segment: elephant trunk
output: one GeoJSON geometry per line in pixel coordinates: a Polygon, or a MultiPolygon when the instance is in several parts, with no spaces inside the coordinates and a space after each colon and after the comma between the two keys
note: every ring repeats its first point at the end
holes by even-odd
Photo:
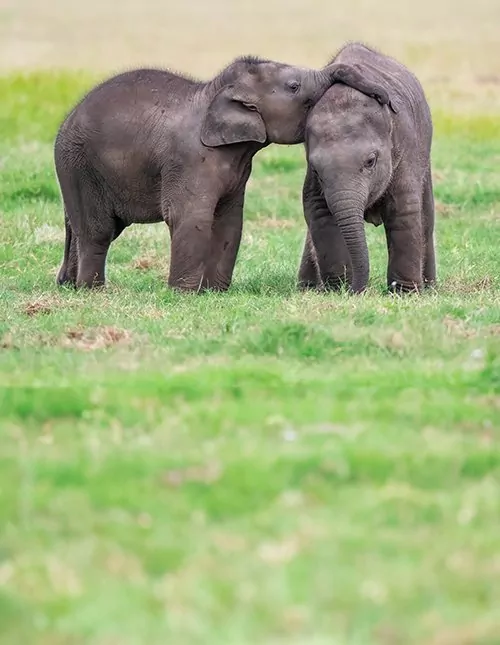
{"type": "Polygon", "coordinates": [[[322,96],[332,85],[334,81],[331,73],[325,69],[321,69],[319,70],[313,70],[312,75],[312,83],[309,87],[313,89],[310,94],[310,100],[312,104],[316,103],[322,96]]]}
{"type": "Polygon", "coordinates": [[[352,269],[352,279],[351,288],[354,293],[363,292],[367,287],[369,276],[369,258],[364,226],[364,205],[358,195],[346,196],[345,190],[339,193],[325,191],[325,195],[329,209],[342,232],[350,257],[352,269]]]}
{"type": "Polygon", "coordinates": [[[397,110],[391,101],[387,89],[379,82],[368,79],[360,68],[356,69],[354,66],[341,63],[332,63],[321,70],[321,71],[329,80],[330,85],[337,83],[342,83],[362,93],[375,99],[382,105],[388,105],[395,114],[397,110]]]}

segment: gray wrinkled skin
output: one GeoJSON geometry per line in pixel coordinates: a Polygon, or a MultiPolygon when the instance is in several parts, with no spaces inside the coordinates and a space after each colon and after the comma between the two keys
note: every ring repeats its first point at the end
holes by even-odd
{"type": "Polygon", "coordinates": [[[387,93],[391,105],[382,105],[355,90],[343,85],[333,85],[322,97],[310,112],[306,126],[306,150],[308,165],[303,190],[303,203],[308,232],[299,273],[299,285],[303,288],[338,288],[347,282],[353,292],[361,292],[366,288],[369,276],[369,261],[364,228],[364,221],[385,227],[388,251],[387,281],[390,290],[413,291],[435,282],[436,276],[434,241],[434,207],[430,157],[432,134],[431,114],[422,88],[415,76],[401,64],[360,44],[355,43],[344,46],[333,62],[347,64],[357,69],[367,82],[379,84],[387,93]]]}
{"type": "Polygon", "coordinates": [[[340,79],[386,102],[387,96],[346,65],[333,65],[317,71],[246,57],[236,60],[210,82],[199,82],[162,70],[144,69],[123,73],[94,88],[69,115],[61,126],[55,145],[55,164],[65,209],[66,240],[64,258],[57,279],[59,284],[94,287],[104,285],[106,256],[111,243],[132,223],[166,222],[171,235],[171,258],[169,284],[175,288],[198,291],[207,288],[226,290],[230,285],[241,236],[244,195],[254,153],[270,143],[295,144],[303,141],[306,117],[310,108],[335,81],[340,79]]]}

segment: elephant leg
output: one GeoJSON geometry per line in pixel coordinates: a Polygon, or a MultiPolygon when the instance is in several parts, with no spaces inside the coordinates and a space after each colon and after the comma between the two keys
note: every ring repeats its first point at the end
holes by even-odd
{"type": "Polygon", "coordinates": [[[315,251],[309,231],[307,231],[298,277],[298,287],[303,290],[310,289],[318,289],[321,285],[321,280],[315,251]]]}
{"type": "Polygon", "coordinates": [[[425,287],[433,286],[436,281],[436,268],[435,247],[434,234],[435,212],[431,170],[430,167],[424,183],[422,206],[425,252],[424,250],[424,262],[423,275],[425,287]]]}
{"type": "Polygon", "coordinates": [[[400,183],[405,187],[399,189],[391,198],[386,211],[384,220],[388,249],[388,267],[387,276],[388,286],[391,291],[402,292],[418,291],[422,288],[423,276],[423,252],[424,246],[421,210],[421,191],[411,187],[410,183],[404,181],[400,183]]]}
{"type": "Polygon", "coordinates": [[[105,267],[107,255],[111,244],[121,233],[124,229],[125,225],[121,220],[113,218],[109,220],[109,228],[99,231],[99,235],[95,235],[91,238],[81,238],[78,243],[78,260],[77,287],[86,287],[93,288],[105,286],[105,267]]]}
{"type": "Polygon", "coordinates": [[[64,285],[76,286],[78,266],[78,256],[77,239],[71,228],[67,215],[65,213],[65,245],[63,261],[56,278],[57,284],[64,285]]]}
{"type": "Polygon", "coordinates": [[[57,170],[66,212],[66,243],[65,256],[58,278],[62,282],[75,282],[77,287],[102,287],[105,282],[105,265],[107,253],[112,240],[116,238],[125,227],[124,223],[115,217],[112,199],[103,190],[101,186],[93,183],[85,169],[57,170]]]}
{"type": "Polygon", "coordinates": [[[328,214],[315,218],[310,230],[316,253],[319,270],[323,286],[328,290],[339,290],[350,283],[351,275],[351,266],[349,253],[341,230],[334,220],[329,211],[328,214]]]}
{"type": "Polygon", "coordinates": [[[215,205],[202,198],[197,203],[184,205],[182,212],[177,207],[175,215],[170,222],[171,247],[170,268],[168,282],[169,286],[177,290],[199,292],[208,288],[208,270],[210,261],[212,242],[212,230],[214,222],[214,211],[215,205]]]}
{"type": "Polygon", "coordinates": [[[79,243],[79,258],[77,280],[77,287],[86,287],[93,288],[105,286],[105,263],[111,240],[99,243],[86,240],[79,243]]]}
{"type": "MultiPolygon", "coordinates": [[[[303,191],[303,202],[304,212],[308,227],[322,284],[326,289],[333,290],[339,289],[350,281],[351,265],[349,253],[342,232],[329,210],[318,181],[314,174],[308,168],[303,191]]],[[[307,264],[304,268],[304,279],[306,276],[307,264]]],[[[299,283],[301,278],[299,271],[299,283]]]]}
{"type": "Polygon", "coordinates": [[[207,287],[219,291],[226,291],[230,286],[241,240],[243,224],[244,190],[242,190],[233,196],[220,200],[216,208],[212,233],[211,255],[207,275],[207,287]]]}

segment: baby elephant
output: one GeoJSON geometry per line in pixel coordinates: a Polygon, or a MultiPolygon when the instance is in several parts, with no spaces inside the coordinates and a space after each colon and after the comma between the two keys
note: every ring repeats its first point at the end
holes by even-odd
{"type": "Polygon", "coordinates": [[[66,235],[64,258],[57,278],[58,283],[92,287],[104,284],[106,256],[111,243],[131,223],[166,222],[171,236],[171,257],[169,285],[181,289],[198,291],[205,288],[224,290],[229,287],[240,242],[245,188],[255,153],[272,142],[286,144],[303,142],[306,117],[310,108],[335,81],[348,83],[386,103],[388,99],[386,93],[366,83],[360,74],[347,66],[335,64],[318,71],[247,57],[236,60],[211,81],[199,82],[162,70],[146,69],[127,72],[110,79],[92,90],[69,115],[60,128],[55,145],[55,165],[64,203],[66,235]]]}
{"type": "Polygon", "coordinates": [[[308,232],[299,273],[299,285],[303,288],[313,287],[338,288],[347,281],[353,292],[362,292],[367,286],[369,275],[369,259],[363,221],[377,225],[384,224],[388,249],[388,266],[387,277],[389,288],[396,291],[413,291],[433,283],[436,277],[434,242],[434,207],[430,157],[432,134],[431,114],[421,85],[412,73],[394,60],[357,43],[345,46],[334,59],[334,63],[344,63],[357,69],[368,83],[376,83],[386,90],[390,100],[388,105],[383,105],[344,85],[335,85],[326,92],[309,114],[306,127],[306,150],[308,165],[303,191],[303,203],[308,232]]]}

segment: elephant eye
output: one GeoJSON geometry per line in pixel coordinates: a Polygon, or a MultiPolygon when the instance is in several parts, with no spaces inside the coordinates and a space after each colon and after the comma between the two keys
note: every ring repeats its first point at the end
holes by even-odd
{"type": "Polygon", "coordinates": [[[286,85],[286,89],[293,93],[297,93],[301,86],[300,82],[296,80],[291,80],[293,81],[287,81],[286,85]]]}
{"type": "Polygon", "coordinates": [[[373,169],[377,163],[378,155],[375,151],[369,155],[369,156],[365,162],[364,166],[368,169],[373,169]]]}

